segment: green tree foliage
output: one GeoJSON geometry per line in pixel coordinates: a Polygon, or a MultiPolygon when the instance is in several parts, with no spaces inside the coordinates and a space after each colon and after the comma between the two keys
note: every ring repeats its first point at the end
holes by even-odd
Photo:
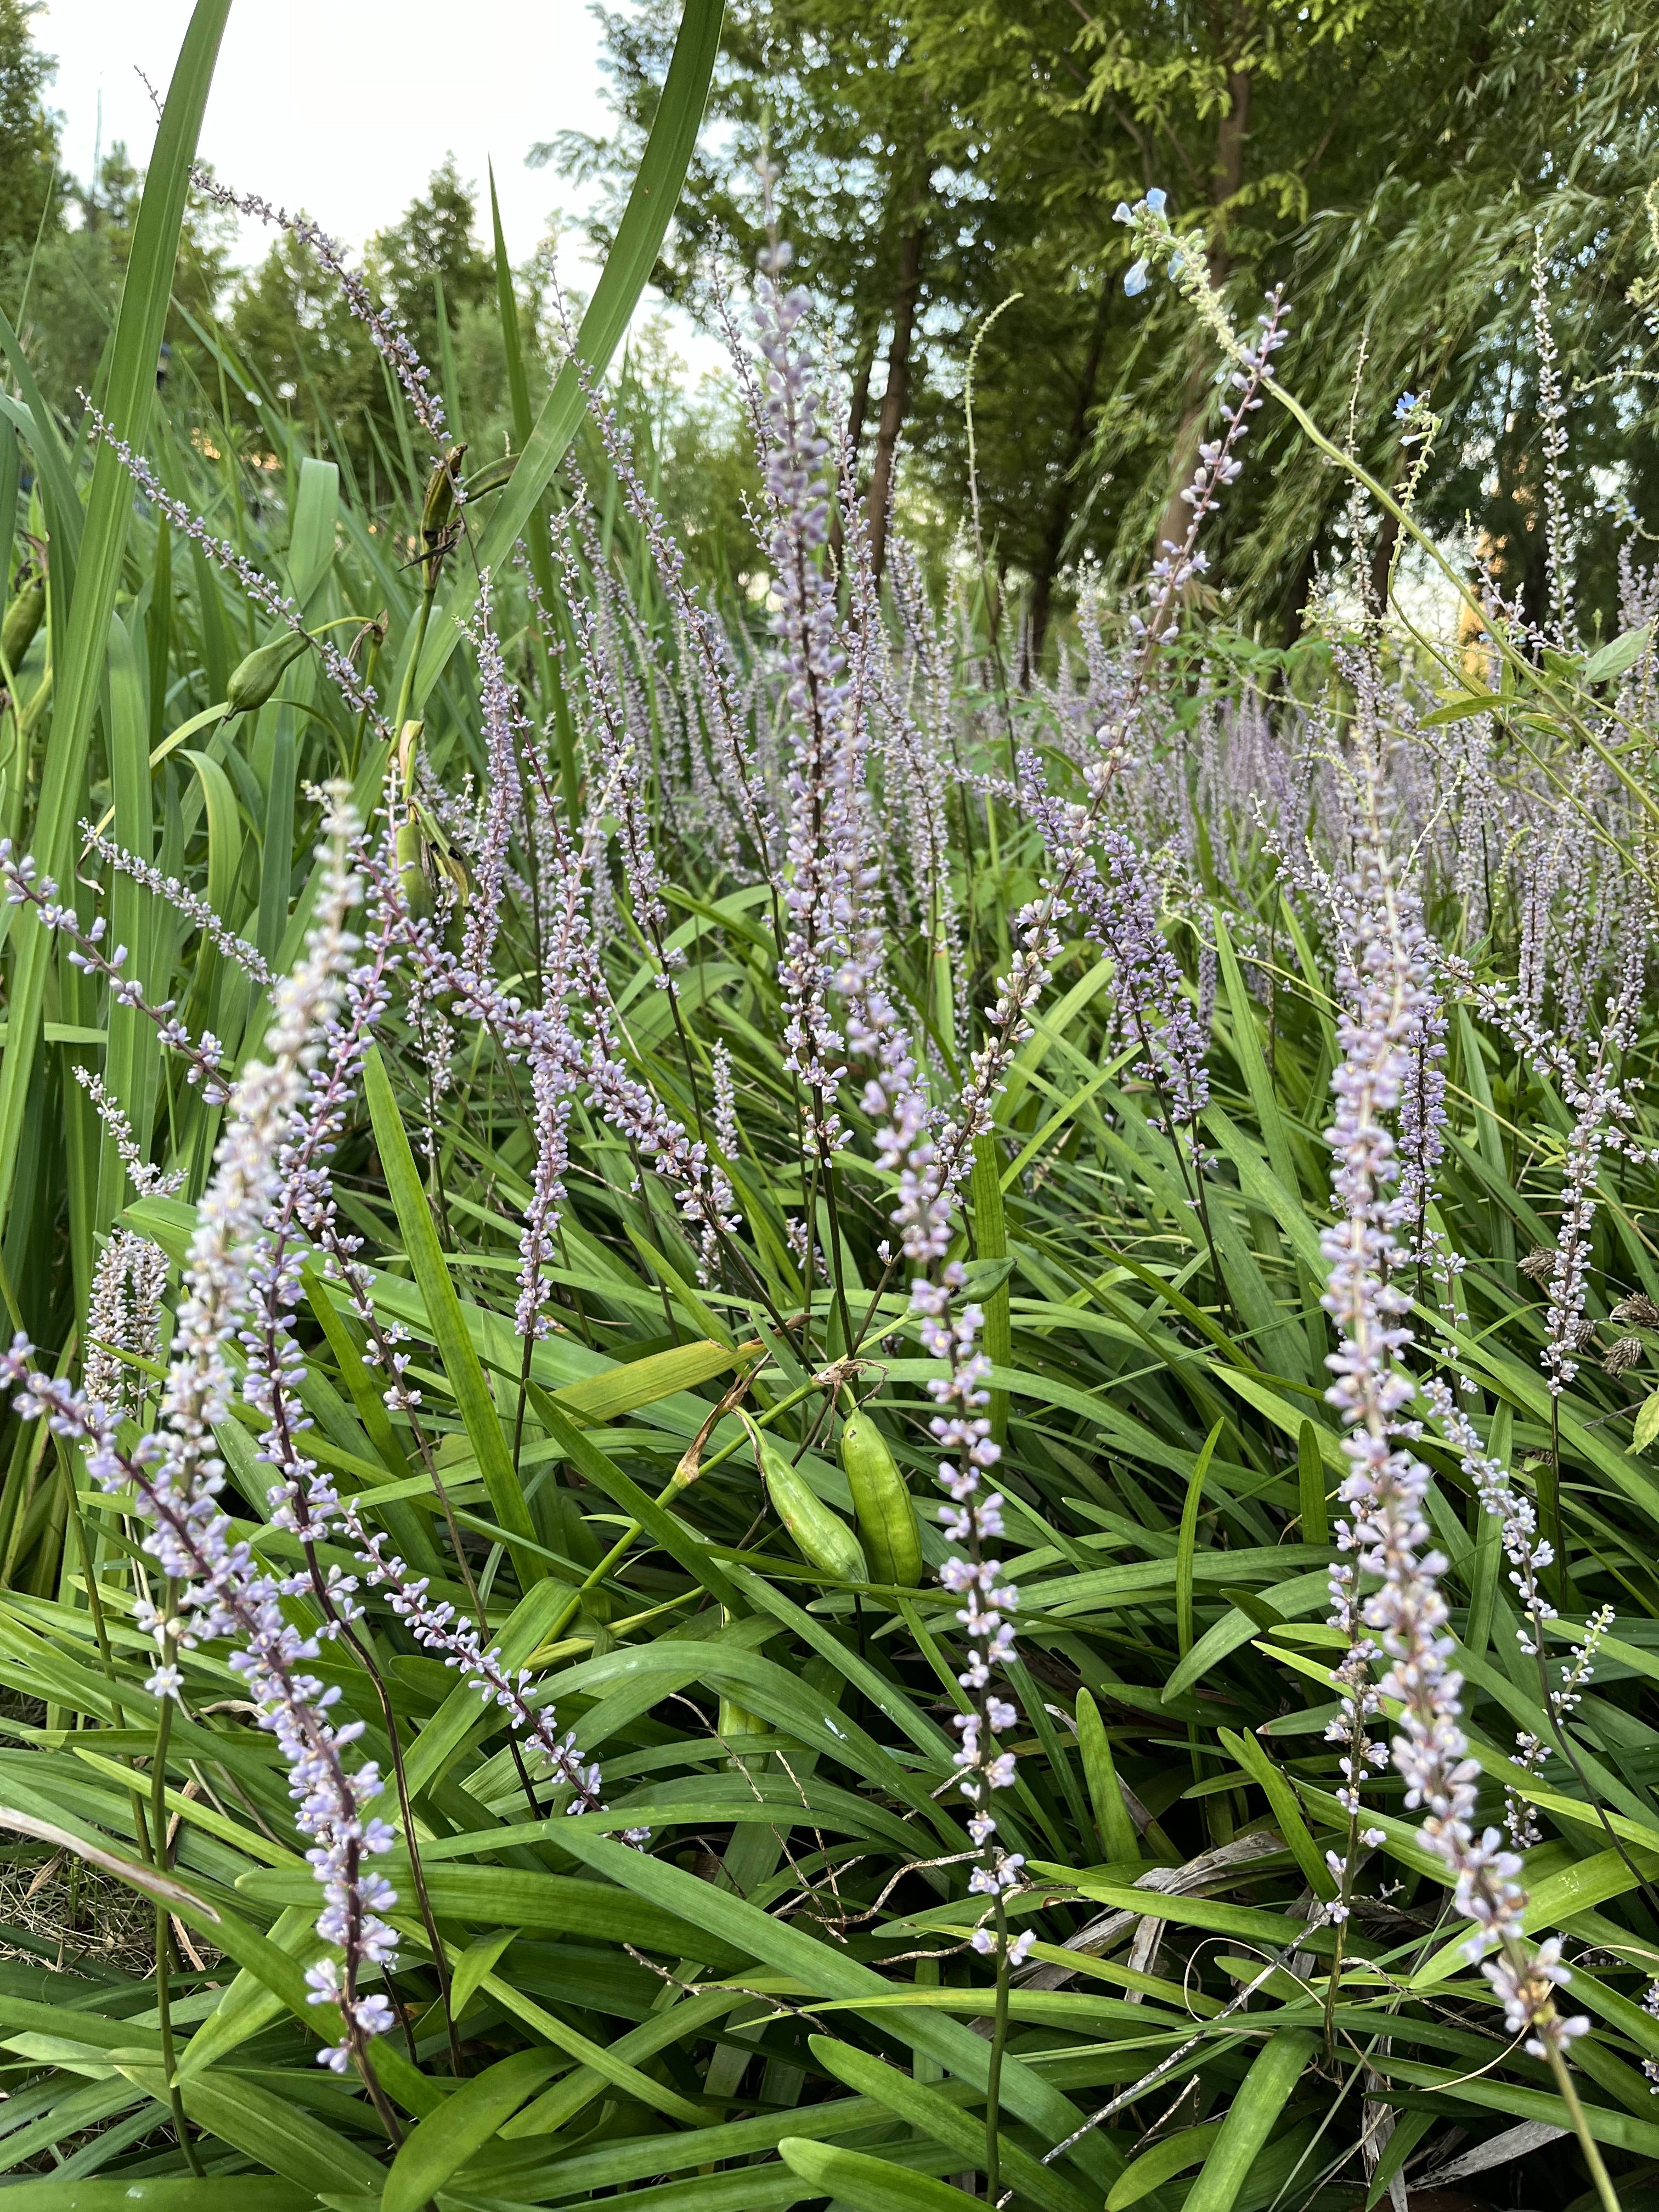
{"type": "MultiPolygon", "coordinates": [[[[394,486],[426,463],[409,452],[379,356],[311,247],[281,233],[252,270],[234,275],[236,222],[198,199],[186,216],[159,375],[184,391],[211,442],[228,428],[237,443],[262,438],[260,408],[273,403],[317,449],[349,466],[370,503],[383,508],[394,486]],[[227,339],[239,374],[226,378],[212,343],[227,339]]],[[[55,64],[33,41],[35,8],[26,0],[0,0],[0,303],[19,328],[37,380],[50,401],[72,413],[80,391],[97,394],[132,240],[143,177],[124,143],[111,146],[86,184],[58,173],[57,122],[45,101],[55,64]]],[[[510,407],[491,257],[482,241],[477,193],[447,155],[399,219],[368,244],[369,285],[400,314],[449,395],[451,415],[481,459],[493,459],[507,447],[510,407]]],[[[532,402],[546,389],[547,320],[544,272],[535,263],[516,276],[532,402]]]]}
{"type": "MultiPolygon", "coordinates": [[[[90,183],[66,180],[23,254],[9,265],[15,273],[6,309],[18,323],[43,392],[58,405],[72,412],[80,392],[97,392],[131,244],[143,179],[124,143],[117,140],[105,153],[90,183]]],[[[199,373],[205,359],[194,331],[213,318],[227,283],[234,227],[215,210],[198,206],[190,210],[183,232],[166,337],[167,351],[157,368],[163,376],[199,373]]]]}
{"type": "MultiPolygon", "coordinates": [[[[983,336],[975,380],[979,507],[998,568],[1024,589],[1039,635],[1060,568],[1091,558],[1127,580],[1164,533],[1215,398],[1207,365],[1174,302],[1122,296],[1128,244],[1111,210],[1156,183],[1210,234],[1212,263],[1241,312],[1279,281],[1294,301],[1297,380],[1375,469],[1402,466],[1393,406],[1401,389],[1429,390],[1446,426],[1428,513],[1443,532],[1473,526],[1508,590],[1537,604],[1540,447],[1530,320],[1534,256],[1540,237],[1570,394],[1570,495],[1584,590],[1607,601],[1617,536],[1608,483],[1639,507],[1651,489],[1650,334],[1626,298],[1647,234],[1641,196],[1654,173],[1659,37],[1653,0],[1521,6],[1513,0],[1232,0],[1213,6],[1085,0],[741,0],[729,10],[717,110],[660,282],[696,305],[711,252],[751,252],[762,228],[754,162],[764,150],[781,167],[777,219],[836,323],[866,475],[881,485],[884,446],[902,431],[913,511],[957,515],[967,503],[966,356],[997,307],[1020,295],[983,336]]],[[[1293,635],[1316,562],[1347,559],[1343,493],[1331,472],[1282,469],[1283,433],[1264,436],[1229,517],[1226,565],[1235,611],[1293,635]]],[[[577,177],[604,182],[595,227],[602,234],[629,173],[676,13],[671,0],[638,0],[605,16],[618,128],[609,143],[562,139],[544,150],[577,177]]],[[[1380,569],[1393,550],[1387,536],[1358,550],[1380,569]]]]}
{"type": "MultiPolygon", "coordinates": [[[[913,410],[927,319],[958,321],[975,290],[962,257],[982,263],[978,240],[954,215],[945,181],[971,164],[973,137],[957,114],[939,112],[900,15],[849,0],[738,0],[727,9],[713,109],[720,127],[708,132],[657,280],[668,296],[708,311],[714,258],[751,259],[769,228],[758,170],[763,160],[777,170],[776,223],[789,239],[816,297],[836,319],[850,380],[854,441],[869,432],[876,530],[899,435],[913,410]]],[[[592,228],[602,242],[617,210],[653,110],[678,12],[673,0],[646,0],[642,7],[605,12],[605,45],[620,124],[612,140],[568,134],[534,150],[578,179],[603,186],[592,228]]]]}
{"type": "Polygon", "coordinates": [[[348,454],[368,483],[372,459],[386,427],[389,407],[380,362],[364,329],[311,247],[283,234],[258,264],[238,283],[231,301],[230,328],[239,349],[293,419],[308,430],[320,449],[348,454]]]}
{"type": "Polygon", "coordinates": [[[439,295],[452,315],[483,304],[494,284],[490,264],[476,239],[477,204],[474,191],[462,181],[452,154],[432,173],[426,191],[415,199],[398,222],[377,236],[371,258],[382,290],[400,313],[426,358],[434,358],[440,350],[439,295]]]}
{"type": "MultiPolygon", "coordinates": [[[[1294,372],[1319,415],[1384,477],[1410,466],[1393,410],[1402,390],[1426,392],[1444,426],[1424,494],[1425,517],[1534,611],[1544,587],[1533,267],[1540,259],[1568,404],[1567,493],[1581,595],[1592,610],[1609,605],[1626,513],[1656,513],[1652,331],[1630,296],[1646,246],[1643,194],[1658,170],[1659,0],[1229,0],[1212,7],[1131,0],[731,0],[710,122],[654,278],[667,296],[714,325],[713,263],[750,264],[775,221],[834,331],[872,526],[879,539],[895,471],[909,532],[945,559],[961,518],[976,509],[995,576],[1024,607],[1028,665],[1085,565],[1126,585],[1165,534],[1217,398],[1210,368],[1173,299],[1123,295],[1131,249],[1113,209],[1158,184],[1183,223],[1199,220],[1237,313],[1281,282],[1293,303],[1294,372]],[[965,408],[969,352],[976,354],[973,487],[965,408]],[[769,217],[758,170],[777,170],[769,217]]],[[[374,507],[414,467],[379,357],[315,258],[287,237],[232,283],[227,232],[198,214],[189,226],[169,335],[173,374],[200,378],[203,410],[256,437],[260,404],[276,403],[317,449],[347,463],[374,507]],[[193,331],[216,322],[247,374],[224,386],[193,331]]],[[[126,254],[137,173],[118,146],[90,186],[52,185],[56,139],[27,4],[0,0],[0,270],[45,390],[62,405],[95,385],[126,254]]],[[[371,283],[405,318],[479,464],[511,446],[511,411],[484,211],[451,156],[366,254],[371,283]]],[[[1316,568],[1384,570],[1395,546],[1386,524],[1353,547],[1335,473],[1285,467],[1285,431],[1265,422],[1217,550],[1232,614],[1277,640],[1296,635],[1316,568]]],[[[603,139],[564,136],[534,151],[593,191],[588,228],[602,249],[615,229],[681,16],[678,0],[620,0],[604,13],[617,127],[603,139]]],[[[662,386],[651,404],[648,443],[686,527],[724,585],[747,573],[739,500],[748,464],[728,399],[662,386]]],[[[559,337],[540,260],[514,272],[530,381],[538,397],[559,337]]]]}
{"type": "Polygon", "coordinates": [[[33,43],[31,20],[38,10],[30,0],[0,0],[0,267],[9,269],[28,252],[45,214],[57,196],[58,135],[55,118],[46,110],[44,94],[55,65],[33,43]]]}

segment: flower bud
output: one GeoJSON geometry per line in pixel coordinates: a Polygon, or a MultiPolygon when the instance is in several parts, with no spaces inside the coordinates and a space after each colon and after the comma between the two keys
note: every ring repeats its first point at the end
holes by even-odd
{"type": "Polygon", "coordinates": [[[15,587],[0,632],[0,649],[6,665],[15,674],[42,623],[46,605],[46,578],[38,568],[15,587]]]}
{"type": "Polygon", "coordinates": [[[232,714],[257,711],[270,699],[287,669],[309,646],[311,640],[303,630],[284,629],[246,655],[232,672],[227,689],[227,702],[232,714]]]}
{"type": "Polygon", "coordinates": [[[452,447],[433,467],[424,496],[421,526],[424,586],[429,592],[435,585],[439,568],[450,544],[456,508],[456,493],[459,468],[467,447],[463,444],[452,447]]]}

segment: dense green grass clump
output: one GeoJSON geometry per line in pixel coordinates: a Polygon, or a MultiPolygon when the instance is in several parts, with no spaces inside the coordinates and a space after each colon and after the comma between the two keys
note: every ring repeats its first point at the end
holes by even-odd
{"type": "MultiPolygon", "coordinates": [[[[770,600],[722,618],[690,582],[599,388],[678,191],[711,63],[714,10],[690,9],[635,199],[571,360],[507,471],[416,451],[432,396],[417,385],[404,514],[370,519],[266,405],[260,451],[239,456],[210,412],[153,408],[155,342],[222,5],[203,0],[168,103],[96,422],[55,423],[14,349],[0,459],[12,519],[0,801],[9,840],[0,1140],[12,1409],[0,1438],[1,2166],[21,2207],[510,2208],[587,2202],[722,2212],[828,2201],[871,2212],[943,2212],[966,2193],[1051,2212],[1401,2205],[1437,2176],[1503,2203],[1644,2204],[1656,2175],[1659,1623],[1657,1121],[1650,1108],[1655,584],[1632,560],[1592,651],[1561,591],[1547,634],[1486,596],[1449,659],[1333,584],[1322,631],[1270,656],[1202,629],[1193,560],[1259,398],[1298,410],[1272,374],[1279,309],[1242,338],[1155,195],[1127,214],[1189,292],[1240,380],[1194,489],[1193,532],[1128,611],[1088,597],[1059,683],[1011,697],[1012,637],[969,564],[937,609],[900,545],[878,588],[782,255],[757,288],[753,396],[770,600]]],[[[1409,532],[1412,485],[1368,491],[1409,532]]]]}

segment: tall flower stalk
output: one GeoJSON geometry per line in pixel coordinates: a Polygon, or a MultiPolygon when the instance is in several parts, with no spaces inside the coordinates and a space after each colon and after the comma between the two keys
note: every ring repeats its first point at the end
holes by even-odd
{"type": "Polygon", "coordinates": [[[991,1925],[975,1931],[973,1948],[996,1960],[995,2008],[987,2090],[986,2201],[994,2206],[1000,2196],[1000,2080],[1006,2042],[1012,1971],[1025,1959],[1033,1939],[1029,1931],[1009,1942],[1006,1899],[1020,1886],[1024,1856],[1004,1848],[991,1806],[995,1793],[1014,1786],[1014,1755],[1000,1744],[1017,1723],[1018,1710],[1002,1692],[999,1677],[1017,1656],[1012,1614],[1018,1605],[1018,1591],[1005,1582],[1003,1564],[988,1547],[1004,1534],[1001,1494],[983,1486],[1002,1455],[985,1413],[990,1363],[977,1346],[984,1316],[977,1303],[956,1304],[965,1280],[960,1263],[949,1263],[937,1283],[919,1278],[910,1292],[924,1349],[950,1370],[927,1385],[936,1407],[929,1429],[942,1454],[936,1474],[950,1502],[939,1509],[939,1518],[952,1549],[939,1574],[945,1589],[963,1601],[956,1618],[967,1639],[967,1663],[957,1678],[968,1702],[952,1723],[963,1740],[954,1757],[960,1793],[972,1808],[967,1827],[980,1856],[969,1882],[970,1893],[990,1899],[991,1925]]]}
{"type": "Polygon", "coordinates": [[[395,1940],[383,1917],[396,1894],[367,1863],[392,1848],[393,1832],[368,1811],[384,1786],[377,1764],[348,1760],[363,1724],[331,1717],[339,1695],[309,1670],[322,1639],[290,1622],[283,1606],[288,1587],[261,1568],[217,1503],[226,1474],[214,1431],[230,1419],[239,1382],[231,1353],[254,1317],[262,1283],[283,1301],[269,1273],[268,1214],[281,1195],[296,1131],[303,1128],[325,1041],[343,1000],[357,943],[347,923],[359,890],[351,860],[357,832],[341,790],[332,793],[317,911],[298,967],[276,986],[264,1058],[249,1065],[231,1090],[225,1127],[186,1256],[173,1345],[155,1429],[125,1449],[110,1407],[32,1367],[27,1340],[15,1342],[4,1364],[22,1413],[43,1417],[83,1447],[92,1479],[109,1492],[131,1491],[149,1528],[143,1547],[159,1570],[166,1596],[138,1606],[137,1625],[155,1642],[156,1659],[146,1686],[167,1711],[184,1691],[179,1651],[206,1639],[228,1638],[262,1724],[276,1735],[288,1768],[297,1826],[313,1840],[309,1857],[325,1898],[318,1933],[339,1953],[309,1971],[313,2001],[337,2011],[341,2038],[320,2054],[337,2071],[355,2063],[394,2141],[398,2127],[374,2072],[368,2045],[393,2019],[387,1997],[364,1984],[392,1962],[395,1940]]]}
{"type": "Polygon", "coordinates": [[[834,1158],[842,1129],[835,1097],[844,1076],[846,1041],[833,1006],[839,975],[850,953],[854,915],[867,891],[863,836],[865,719],[838,618],[835,584],[826,565],[830,505],[825,471],[832,444],[824,433],[814,362],[802,334],[811,301],[804,290],[781,282],[793,258],[789,242],[773,238],[756,286],[756,321],[765,373],[759,420],[775,610],[772,623],[784,659],[787,706],[796,735],[787,769],[783,902],[787,923],[780,959],[786,1053],[806,1106],[803,1144],[811,1165],[806,1225],[806,1294],[817,1231],[811,1197],[821,1190],[830,1218],[828,1255],[845,1342],[852,1344],[853,1328],[842,1279],[834,1158]]]}
{"type": "MultiPolygon", "coordinates": [[[[1337,1526],[1337,1545],[1354,1563],[1340,1579],[1339,1626],[1355,1627],[1355,1571],[1370,1583],[1357,1613],[1388,1663],[1376,1691],[1401,1708],[1391,1757],[1405,1781],[1407,1808],[1424,1808],[1420,1833],[1453,1875],[1453,1908],[1473,1925],[1463,1955],[1479,1962],[1504,2008],[1507,2028],[1553,2069],[1605,2207],[1616,2212],[1617,2199],[1577,2100],[1565,2053],[1589,2021],[1560,2012],[1555,1994],[1569,1979],[1558,1936],[1527,1951],[1521,1861],[1497,1827],[1474,1828],[1480,1770],[1462,1727],[1462,1677],[1449,1662],[1455,1647],[1440,1582],[1449,1563],[1431,1545],[1426,1502],[1431,1474],[1409,1448],[1406,1413],[1416,1390],[1402,1357],[1412,1342],[1406,1295],[1390,1281],[1395,1255],[1397,1149],[1390,1124],[1410,1074],[1410,1044],[1425,986],[1427,962],[1413,895],[1383,846],[1375,760],[1360,760],[1358,856],[1348,902],[1354,925],[1340,972],[1341,1061],[1332,1079],[1337,1113],[1328,1133],[1336,1219],[1321,1240],[1330,1273],[1323,1303],[1339,1331],[1329,1399],[1340,1417],[1349,1472],[1339,1492],[1348,1514],[1337,1526]]],[[[1341,1904],[1350,1897],[1358,1835],[1358,1774],[1350,1777],[1348,1856],[1340,1871],[1341,1904]]],[[[1346,1922],[1340,1922],[1328,1988],[1334,2002],[1346,1922]]]]}

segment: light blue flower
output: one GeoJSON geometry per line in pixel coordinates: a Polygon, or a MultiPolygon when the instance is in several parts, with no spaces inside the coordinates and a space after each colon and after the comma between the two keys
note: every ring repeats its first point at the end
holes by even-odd
{"type": "Polygon", "coordinates": [[[1395,420],[1405,421],[1420,403],[1421,395],[1407,391],[1402,394],[1396,403],[1394,412],[1395,420]]]}
{"type": "Polygon", "coordinates": [[[1127,202],[1120,201],[1114,210],[1113,220],[1118,222],[1127,224],[1132,223],[1133,220],[1133,212],[1127,202]]]}
{"type": "Polygon", "coordinates": [[[1145,204],[1148,210],[1155,216],[1160,216],[1164,212],[1167,194],[1160,188],[1152,188],[1146,192],[1145,204]]]}
{"type": "Polygon", "coordinates": [[[1124,291],[1129,296],[1135,297],[1146,290],[1148,282],[1148,263],[1144,258],[1135,263],[1127,273],[1124,281],[1124,291]]]}

